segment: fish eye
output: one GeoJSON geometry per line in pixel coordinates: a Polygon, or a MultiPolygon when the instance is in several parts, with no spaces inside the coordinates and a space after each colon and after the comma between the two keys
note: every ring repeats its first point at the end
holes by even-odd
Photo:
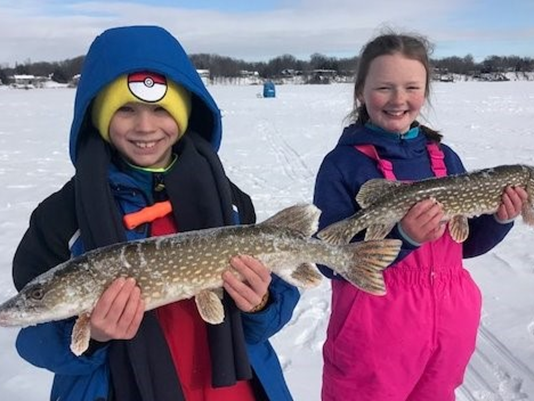
{"type": "Polygon", "coordinates": [[[37,287],[35,288],[34,288],[30,291],[29,296],[34,300],[40,300],[43,298],[44,294],[44,292],[42,288],[41,287],[37,287]]]}

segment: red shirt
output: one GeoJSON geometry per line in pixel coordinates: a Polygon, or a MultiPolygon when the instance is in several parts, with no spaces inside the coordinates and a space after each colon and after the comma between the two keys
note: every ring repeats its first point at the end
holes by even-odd
{"type": "MultiPolygon", "coordinates": [[[[158,319],[169,347],[186,401],[255,401],[252,385],[250,381],[238,381],[235,386],[216,388],[211,387],[211,365],[207,335],[206,324],[201,318],[195,304],[194,299],[188,299],[163,306],[155,310],[158,319]]],[[[171,213],[164,217],[154,220],[151,227],[151,235],[156,236],[170,234],[178,231],[171,213]]]]}

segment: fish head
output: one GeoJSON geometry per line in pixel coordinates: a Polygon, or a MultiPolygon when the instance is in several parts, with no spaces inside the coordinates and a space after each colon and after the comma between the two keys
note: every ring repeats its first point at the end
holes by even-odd
{"type": "Polygon", "coordinates": [[[17,294],[0,305],[0,326],[19,326],[24,327],[50,321],[54,321],[68,318],[79,314],[85,310],[90,310],[92,306],[92,300],[96,295],[90,297],[82,295],[85,290],[80,286],[75,283],[68,283],[65,277],[51,274],[45,274],[45,277],[40,276],[30,282],[17,294]]]}

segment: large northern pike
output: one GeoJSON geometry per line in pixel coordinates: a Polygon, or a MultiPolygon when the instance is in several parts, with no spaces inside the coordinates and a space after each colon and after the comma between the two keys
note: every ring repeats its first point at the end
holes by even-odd
{"type": "Polygon", "coordinates": [[[363,185],[355,198],[362,208],[352,216],[326,227],[317,234],[319,238],[333,244],[346,244],[359,232],[366,229],[365,240],[382,239],[389,233],[396,223],[400,221],[413,205],[425,199],[434,199],[442,205],[445,216],[445,220],[449,220],[448,228],[452,238],[459,243],[465,241],[469,234],[468,217],[495,213],[500,205],[503,192],[507,186],[521,186],[528,192],[528,200],[524,205],[521,213],[524,221],[530,225],[534,225],[534,167],[525,165],[504,165],[460,174],[411,182],[390,181],[383,179],[371,179],[363,185]]]}
{"type": "Polygon", "coordinates": [[[235,255],[244,254],[253,256],[285,281],[302,288],[318,285],[322,277],[316,268],[315,262],[327,265],[357,287],[372,294],[383,295],[385,291],[382,270],[396,258],[402,242],[394,240],[387,240],[341,246],[335,246],[310,237],[317,229],[320,212],[314,205],[296,205],[283,210],[260,224],[213,228],[116,244],[94,250],[59,265],[32,280],[17,295],[0,305],[0,326],[25,326],[79,316],[74,327],[71,348],[79,356],[87,348],[90,336],[89,315],[103,291],[118,277],[133,277],[139,285],[147,310],[180,300],[194,297],[200,314],[205,321],[216,325],[224,320],[224,310],[220,300],[222,295],[222,273],[228,269],[239,275],[228,262],[235,255]]]}

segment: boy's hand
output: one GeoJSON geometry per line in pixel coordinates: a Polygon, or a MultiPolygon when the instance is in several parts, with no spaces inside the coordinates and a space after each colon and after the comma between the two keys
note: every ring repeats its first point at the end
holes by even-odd
{"type": "Polygon", "coordinates": [[[236,276],[229,271],[225,271],[222,276],[224,282],[223,284],[224,288],[233,299],[239,309],[245,312],[250,312],[263,302],[262,301],[267,294],[269,285],[272,279],[270,271],[259,261],[251,256],[241,255],[231,259],[230,263],[234,269],[238,271],[243,277],[245,281],[240,281],[236,276]]]}
{"type": "Polygon", "coordinates": [[[118,278],[103,292],[91,314],[90,320],[91,326],[91,338],[100,342],[105,342],[115,339],[130,339],[134,337],[137,332],[143,317],[145,307],[144,302],[141,298],[141,291],[133,278],[118,278]]]}
{"type": "Polygon", "coordinates": [[[443,222],[444,214],[442,207],[435,199],[428,199],[417,203],[407,213],[400,222],[403,231],[414,241],[421,244],[430,241],[434,241],[442,236],[446,228],[446,224],[443,222]]]}
{"type": "Polygon", "coordinates": [[[501,199],[501,204],[499,208],[496,213],[496,216],[499,221],[508,221],[512,220],[518,216],[521,212],[522,207],[524,203],[528,200],[528,195],[526,191],[521,187],[508,186],[503,193],[501,199]]]}

